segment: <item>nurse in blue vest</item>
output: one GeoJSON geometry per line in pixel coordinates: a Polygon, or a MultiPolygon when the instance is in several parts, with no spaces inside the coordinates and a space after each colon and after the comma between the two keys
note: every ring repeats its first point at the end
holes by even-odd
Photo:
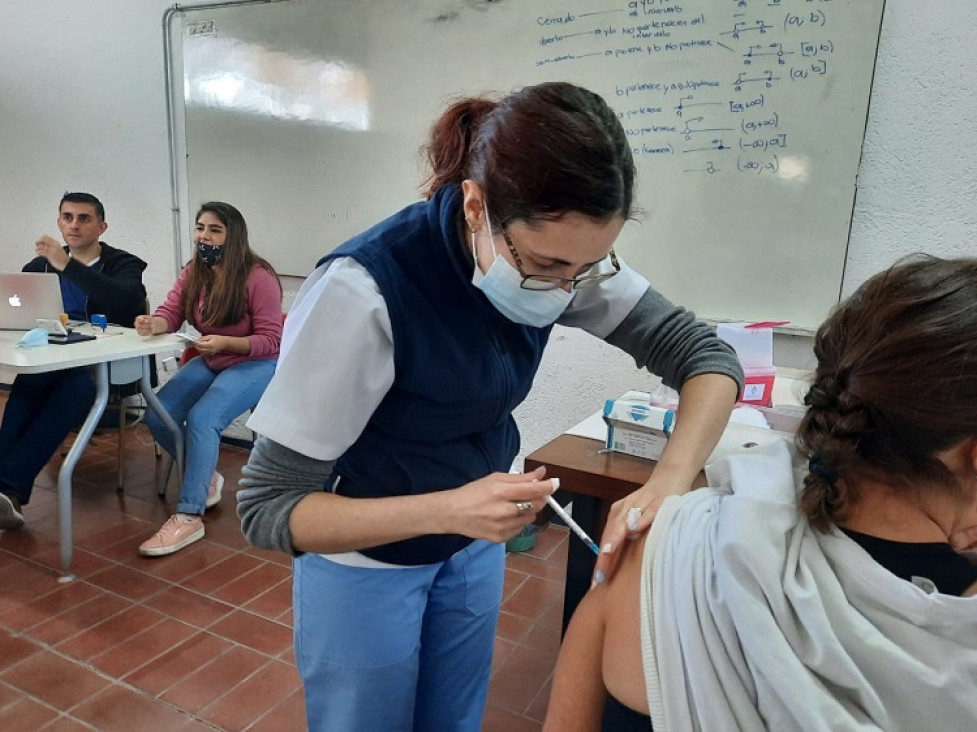
{"type": "Polygon", "coordinates": [[[553,324],[581,328],[625,351],[681,393],[682,417],[650,482],[614,507],[598,572],[606,572],[625,534],[646,529],[658,504],[669,493],[686,491],[724,428],[743,377],[733,352],[693,315],[667,301],[614,253],[614,242],[631,213],[635,171],[631,149],[616,115],[598,95],[568,83],[547,83],[517,91],[501,100],[469,99],[452,104],[432,128],[428,151],[432,170],[425,201],[409,206],[335,249],[321,261],[299,292],[286,322],[278,369],[248,425],[260,434],[243,476],[238,509],[246,536],[254,545],[293,553],[295,657],[304,685],[309,729],[319,731],[480,730],[503,583],[504,541],[533,519],[552,487],[542,472],[509,474],[520,440],[511,412],[527,397],[553,324]]]}

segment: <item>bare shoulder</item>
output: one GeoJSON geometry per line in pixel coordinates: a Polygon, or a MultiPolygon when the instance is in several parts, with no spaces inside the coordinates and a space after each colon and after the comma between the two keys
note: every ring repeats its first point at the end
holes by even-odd
{"type": "Polygon", "coordinates": [[[603,664],[604,681],[608,692],[628,707],[643,713],[648,713],[641,653],[640,610],[640,586],[645,540],[643,536],[623,547],[617,570],[609,580],[605,600],[605,630],[603,664]]]}

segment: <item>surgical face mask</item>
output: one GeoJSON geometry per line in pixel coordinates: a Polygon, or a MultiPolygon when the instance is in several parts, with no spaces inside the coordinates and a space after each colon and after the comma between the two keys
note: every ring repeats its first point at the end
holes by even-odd
{"type": "Polygon", "coordinates": [[[48,345],[48,331],[43,328],[35,328],[29,330],[22,335],[20,339],[16,342],[15,347],[20,348],[28,348],[48,345]]]}
{"type": "Polygon", "coordinates": [[[544,291],[528,290],[521,287],[522,275],[500,255],[495,248],[489,215],[487,209],[485,213],[489,239],[493,249],[494,261],[487,272],[483,274],[479,266],[475,244],[475,232],[472,232],[472,247],[475,264],[472,281],[473,285],[482,291],[493,305],[503,316],[516,323],[540,328],[552,325],[568,307],[575,294],[574,290],[553,289],[544,291]]]}
{"type": "Polygon", "coordinates": [[[200,242],[196,242],[196,247],[199,259],[205,265],[209,267],[213,267],[221,261],[223,254],[223,246],[212,245],[200,242]]]}

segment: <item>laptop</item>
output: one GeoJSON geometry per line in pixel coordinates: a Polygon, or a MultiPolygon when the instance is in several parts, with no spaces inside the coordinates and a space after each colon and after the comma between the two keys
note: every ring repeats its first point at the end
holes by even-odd
{"type": "Polygon", "coordinates": [[[50,273],[0,272],[0,330],[27,330],[38,327],[38,319],[58,319],[63,307],[58,274],[50,273]]]}

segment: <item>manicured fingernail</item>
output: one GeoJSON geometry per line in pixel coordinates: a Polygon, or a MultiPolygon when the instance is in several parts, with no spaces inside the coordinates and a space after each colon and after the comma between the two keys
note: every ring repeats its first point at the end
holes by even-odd
{"type": "Polygon", "coordinates": [[[550,479],[552,486],[552,493],[555,493],[560,487],[560,479],[555,477],[550,479]]]}
{"type": "Polygon", "coordinates": [[[601,553],[603,554],[607,554],[611,553],[613,549],[613,545],[610,543],[605,543],[601,548],[601,553]]]}
{"type": "Polygon", "coordinates": [[[605,580],[605,573],[601,570],[597,570],[594,575],[593,579],[595,584],[603,584],[605,580]]]}
{"type": "Polygon", "coordinates": [[[627,526],[630,531],[637,531],[639,521],[641,514],[641,510],[637,508],[632,508],[627,511],[626,520],[627,526]]]}

